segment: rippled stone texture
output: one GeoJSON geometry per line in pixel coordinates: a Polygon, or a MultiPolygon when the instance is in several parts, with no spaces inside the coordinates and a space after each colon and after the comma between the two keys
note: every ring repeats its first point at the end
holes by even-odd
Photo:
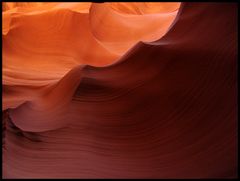
{"type": "Polygon", "coordinates": [[[3,178],[233,178],[237,177],[237,81],[236,77],[237,51],[237,4],[232,3],[76,3],[3,3],[3,29],[2,33],[3,45],[3,140],[3,178]]]}

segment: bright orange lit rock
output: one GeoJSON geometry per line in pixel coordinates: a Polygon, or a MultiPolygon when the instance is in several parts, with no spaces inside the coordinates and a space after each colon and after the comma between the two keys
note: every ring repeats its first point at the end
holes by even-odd
{"type": "Polygon", "coordinates": [[[2,3],[2,43],[3,133],[3,178],[237,178],[237,172],[237,22],[237,3],[231,3],[125,3],[66,3],[62,2],[42,3],[10,3],[2,3]]]}

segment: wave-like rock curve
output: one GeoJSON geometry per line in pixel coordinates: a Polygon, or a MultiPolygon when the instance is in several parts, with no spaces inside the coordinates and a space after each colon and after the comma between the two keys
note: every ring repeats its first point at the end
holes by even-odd
{"type": "Polygon", "coordinates": [[[6,5],[3,14],[10,17],[3,30],[3,123],[4,127],[3,164],[3,173],[5,178],[233,178],[237,177],[237,51],[237,3],[181,3],[180,9],[176,11],[178,4],[173,4],[171,9],[167,4],[164,15],[154,9],[148,11],[145,5],[120,5],[104,3],[59,9],[60,4],[49,7],[41,7],[41,13],[32,13],[18,7],[20,12],[12,14],[6,5]],[[60,17],[57,22],[58,26],[51,26],[56,17],[60,17]],[[110,28],[107,33],[106,22],[112,22],[110,28]],[[142,18],[147,27],[137,23],[142,18]],[[117,25],[120,34],[114,32],[117,25]],[[125,38],[129,28],[129,38],[125,38]],[[160,21],[167,21],[163,26],[160,21]],[[31,30],[37,25],[36,31],[31,30]],[[139,32],[132,36],[132,32],[139,32]]]}

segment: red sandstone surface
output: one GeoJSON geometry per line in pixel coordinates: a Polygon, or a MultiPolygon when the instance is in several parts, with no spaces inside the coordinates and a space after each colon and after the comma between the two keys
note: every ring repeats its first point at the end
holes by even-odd
{"type": "Polygon", "coordinates": [[[233,178],[237,177],[237,4],[233,3],[60,3],[2,3],[2,53],[3,145],[3,178],[233,178]]]}

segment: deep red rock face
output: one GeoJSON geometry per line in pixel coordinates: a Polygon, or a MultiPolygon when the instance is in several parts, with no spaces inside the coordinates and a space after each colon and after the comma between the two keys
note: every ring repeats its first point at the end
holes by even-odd
{"type": "Polygon", "coordinates": [[[2,3],[3,27],[2,33],[3,47],[3,86],[3,123],[3,178],[237,178],[237,3],[231,3],[64,3],[2,3]]]}

